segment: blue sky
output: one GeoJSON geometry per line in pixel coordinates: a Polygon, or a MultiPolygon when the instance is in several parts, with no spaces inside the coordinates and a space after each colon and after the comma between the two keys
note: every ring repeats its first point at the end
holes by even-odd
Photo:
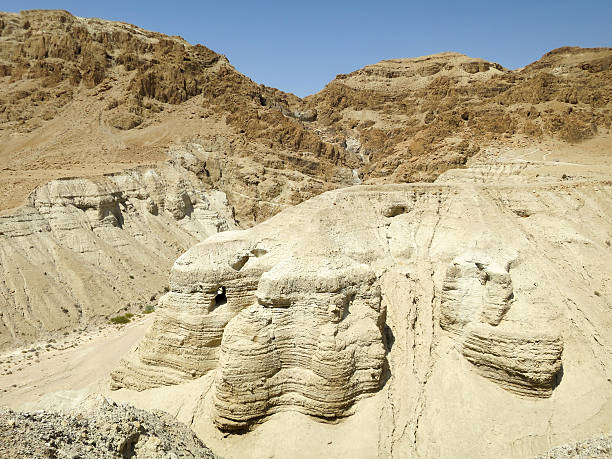
{"type": "Polygon", "coordinates": [[[339,73],[346,73],[383,59],[420,56],[445,51],[455,51],[497,62],[508,68],[517,68],[532,62],[551,49],[567,45],[588,47],[599,46],[612,46],[612,0],[574,1],[557,0],[474,1],[331,1],[308,0],[294,1],[177,1],[58,0],[54,1],[18,0],[10,1],[0,0],[0,10],[14,12],[25,9],[65,9],[78,16],[119,20],[171,35],[180,35],[193,44],[200,43],[227,56],[236,68],[257,82],[303,96],[319,91],[339,73]]]}

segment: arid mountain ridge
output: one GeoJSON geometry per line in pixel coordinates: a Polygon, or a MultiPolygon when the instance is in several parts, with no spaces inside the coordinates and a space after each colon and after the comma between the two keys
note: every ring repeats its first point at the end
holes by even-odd
{"type": "Polygon", "coordinates": [[[7,435],[0,439],[0,457],[34,455],[100,457],[104,454],[159,458],[219,455],[232,458],[392,457],[533,457],[537,455],[609,457],[612,416],[612,224],[611,49],[560,48],[518,71],[456,53],[384,61],[336,78],[319,93],[303,99],[257,84],[235,70],[225,57],[206,48],[122,23],[78,18],[60,10],[0,14],[0,266],[0,405],[27,412],[0,411],[7,435]],[[163,410],[187,427],[168,418],[139,410],[163,410]]]}
{"type": "Polygon", "coordinates": [[[497,64],[453,53],[381,62],[338,77],[317,94],[303,99],[256,83],[234,69],[225,57],[205,47],[122,23],[76,17],[67,12],[34,10],[17,13],[0,13],[0,304],[0,348],[26,343],[49,332],[78,329],[123,312],[136,312],[155,302],[166,286],[167,275],[176,257],[197,242],[221,230],[251,226],[323,192],[360,183],[375,184],[434,180],[448,169],[459,168],[490,144],[523,146],[551,140],[567,144],[608,135],[612,118],[612,49],[559,48],[523,69],[510,71],[497,64]]]}
{"type": "Polygon", "coordinates": [[[269,217],[288,204],[294,204],[330,188],[352,184],[358,179],[364,182],[431,181],[447,169],[460,166],[488,142],[525,137],[533,141],[551,137],[574,143],[608,130],[612,122],[611,49],[559,48],[524,68],[512,72],[496,64],[454,53],[447,53],[411,59],[383,61],[337,78],[320,92],[305,99],[257,84],[235,70],[224,57],[201,45],[192,46],[180,38],[146,31],[128,24],[75,17],[64,11],[34,11],[1,15],[0,115],[2,143],[2,209],[18,206],[35,186],[55,177],[117,171],[139,164],[164,160],[168,145],[188,140],[225,141],[224,176],[212,186],[241,192],[241,196],[229,196],[231,204],[246,198],[250,204],[236,205],[239,220],[246,226],[269,217]],[[268,201],[277,205],[264,206],[256,201],[268,201]],[[279,192],[289,186],[291,193],[279,192]]]}

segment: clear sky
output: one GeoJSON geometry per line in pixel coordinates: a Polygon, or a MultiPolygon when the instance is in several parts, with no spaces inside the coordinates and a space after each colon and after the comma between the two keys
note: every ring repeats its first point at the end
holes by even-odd
{"type": "Polygon", "coordinates": [[[0,10],[15,12],[25,9],[65,9],[76,15],[128,22],[144,28],[172,35],[180,35],[192,44],[200,43],[226,56],[237,69],[257,82],[303,96],[319,91],[339,73],[347,73],[383,59],[420,56],[445,51],[454,51],[496,62],[508,68],[519,68],[535,60],[552,49],[566,45],[587,47],[612,46],[612,0],[586,0],[580,1],[554,0],[474,1],[468,0],[446,1],[429,0],[417,1],[354,0],[350,1],[289,0],[279,1],[251,0],[202,1],[112,0],[0,0],[0,10]]]}

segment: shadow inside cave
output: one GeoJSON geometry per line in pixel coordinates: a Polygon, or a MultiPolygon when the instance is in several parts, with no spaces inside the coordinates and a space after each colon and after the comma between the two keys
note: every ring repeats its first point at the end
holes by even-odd
{"type": "Polygon", "coordinates": [[[553,384],[552,385],[552,389],[555,390],[560,384],[563,378],[564,372],[564,368],[562,363],[561,366],[557,373],[554,376],[553,384]]]}
{"type": "Polygon", "coordinates": [[[385,348],[385,356],[381,378],[380,385],[381,389],[386,385],[392,374],[389,364],[388,356],[391,351],[395,341],[395,337],[391,328],[385,323],[383,330],[383,341],[385,348]]]}

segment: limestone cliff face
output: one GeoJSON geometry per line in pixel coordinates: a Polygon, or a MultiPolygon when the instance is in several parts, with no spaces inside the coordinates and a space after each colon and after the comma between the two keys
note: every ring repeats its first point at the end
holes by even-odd
{"type": "Polygon", "coordinates": [[[610,108],[611,48],[593,48],[589,49],[564,47],[551,51],[537,61],[521,69],[509,70],[495,63],[457,53],[445,53],[406,59],[391,59],[367,66],[348,74],[340,74],[321,91],[305,99],[307,107],[318,112],[317,127],[329,137],[344,137],[346,149],[359,155],[364,160],[359,172],[363,182],[378,183],[432,181],[448,169],[463,167],[469,158],[494,141],[520,139],[535,142],[551,137],[570,143],[576,143],[609,131],[612,120],[610,108]]]}
{"type": "Polygon", "coordinates": [[[514,295],[510,268],[515,259],[512,255],[497,254],[498,260],[494,260],[487,254],[473,251],[456,258],[447,269],[443,287],[440,325],[442,329],[456,333],[464,356],[484,376],[497,382],[506,389],[522,395],[545,397],[550,396],[561,377],[561,358],[563,343],[559,336],[544,329],[506,326],[503,319],[514,301],[514,295]]]}
{"type": "Polygon", "coordinates": [[[112,375],[113,387],[143,390],[169,384],[180,384],[205,376],[213,385],[203,396],[206,401],[194,414],[201,426],[210,420],[222,431],[245,430],[279,412],[298,411],[326,420],[352,415],[378,426],[381,441],[374,450],[391,452],[401,447],[425,455],[455,447],[467,455],[472,450],[464,443],[432,444],[440,425],[457,432],[466,430],[456,422],[485,426],[496,416],[492,408],[500,404],[534,419],[521,425],[502,423],[507,430],[495,445],[538,431],[533,425],[554,416],[550,428],[560,443],[574,428],[590,434],[606,423],[605,406],[611,394],[609,385],[611,337],[606,306],[610,260],[608,247],[611,182],[599,175],[586,180],[553,180],[553,176],[529,184],[530,173],[548,167],[508,162],[449,173],[433,184],[361,186],[323,194],[246,231],[220,233],[193,247],[177,260],[171,272],[171,290],[162,298],[156,322],[135,350],[112,375]],[[361,417],[354,402],[372,396],[384,422],[361,417]],[[491,409],[441,400],[471,400],[479,390],[491,409]],[[578,399],[590,407],[585,414],[569,415],[578,399]],[[487,169],[492,180],[482,182],[479,168],[487,169]]]}
{"type": "Polygon", "coordinates": [[[171,290],[160,301],[161,308],[154,324],[137,348],[112,375],[114,388],[129,387],[141,390],[191,380],[218,368],[215,397],[216,423],[222,430],[243,430],[259,419],[284,409],[297,409],[307,414],[331,418],[342,415],[362,395],[377,390],[382,382],[386,356],[383,331],[386,315],[375,273],[368,265],[342,256],[332,259],[318,255],[304,256],[294,253],[279,240],[254,240],[241,232],[227,232],[218,240],[208,240],[194,247],[176,261],[171,276],[171,290]]]}
{"type": "MultiPolygon", "coordinates": [[[[112,375],[112,386],[166,395],[198,387],[200,403],[179,404],[195,428],[207,432],[245,431],[295,412],[307,414],[333,442],[312,441],[307,452],[324,457],[354,450],[365,456],[466,457],[527,455],[609,427],[612,341],[609,310],[612,231],[610,227],[610,49],[560,48],[521,70],[509,71],[494,63],[454,53],[386,61],[338,77],[319,93],[303,100],[256,83],[237,72],[222,55],[206,48],[127,24],[75,17],[66,12],[30,11],[17,14],[0,13],[0,321],[0,347],[10,347],[57,332],[76,331],[121,312],[136,311],[160,299],[153,327],[112,375]],[[599,152],[587,148],[589,139],[599,142],[599,152]],[[509,149],[518,145],[534,146],[533,151],[509,149]],[[328,431],[319,421],[336,422],[328,431]],[[432,183],[384,184],[421,180],[432,183]]],[[[296,445],[279,437],[274,429],[275,445],[296,445]]]]}
{"type": "Polygon", "coordinates": [[[240,312],[223,331],[214,403],[216,414],[215,423],[223,430],[245,429],[255,420],[285,409],[292,409],[323,418],[335,418],[342,414],[362,395],[377,390],[382,382],[385,353],[382,337],[385,314],[374,272],[366,265],[347,261],[315,258],[303,260],[287,260],[276,265],[262,276],[256,294],[258,303],[240,312]]]}
{"type": "Polygon", "coordinates": [[[305,125],[313,117],[299,111],[300,101],[297,97],[256,83],[234,69],[226,57],[200,45],[191,45],[181,38],[144,30],[126,23],[76,17],[65,11],[34,10],[0,15],[0,211],[20,206],[34,188],[54,179],[69,176],[88,177],[166,160],[168,150],[175,144],[200,142],[214,158],[222,173],[213,176],[215,188],[225,191],[243,227],[265,219],[286,207],[333,188],[353,184],[352,170],[359,162],[337,142],[328,142],[305,125]]]}
{"type": "Polygon", "coordinates": [[[225,56],[205,47],[124,23],[76,17],[67,12],[35,10],[0,15],[0,210],[18,207],[35,187],[64,176],[92,176],[100,170],[114,172],[146,163],[164,161],[170,145],[196,140],[218,146],[212,150],[225,172],[215,180],[216,187],[226,193],[242,226],[249,226],[325,191],[358,183],[432,181],[447,169],[464,166],[468,159],[495,140],[537,142],[550,136],[572,144],[607,132],[612,122],[610,108],[611,48],[560,48],[522,69],[510,71],[494,63],[456,53],[444,53],[416,58],[386,60],[338,77],[317,94],[303,99],[254,82],[234,69],[225,56]]]}
{"type": "Polygon", "coordinates": [[[53,181],[35,190],[29,198],[30,203],[11,215],[0,217],[0,346],[22,343],[50,332],[85,327],[122,311],[136,312],[155,301],[167,285],[167,271],[178,254],[195,243],[217,232],[235,228],[232,211],[224,194],[219,191],[204,191],[204,186],[196,176],[179,165],[182,155],[175,152],[175,162],[148,168],[144,167],[90,179],[72,178],[53,181]]]}

